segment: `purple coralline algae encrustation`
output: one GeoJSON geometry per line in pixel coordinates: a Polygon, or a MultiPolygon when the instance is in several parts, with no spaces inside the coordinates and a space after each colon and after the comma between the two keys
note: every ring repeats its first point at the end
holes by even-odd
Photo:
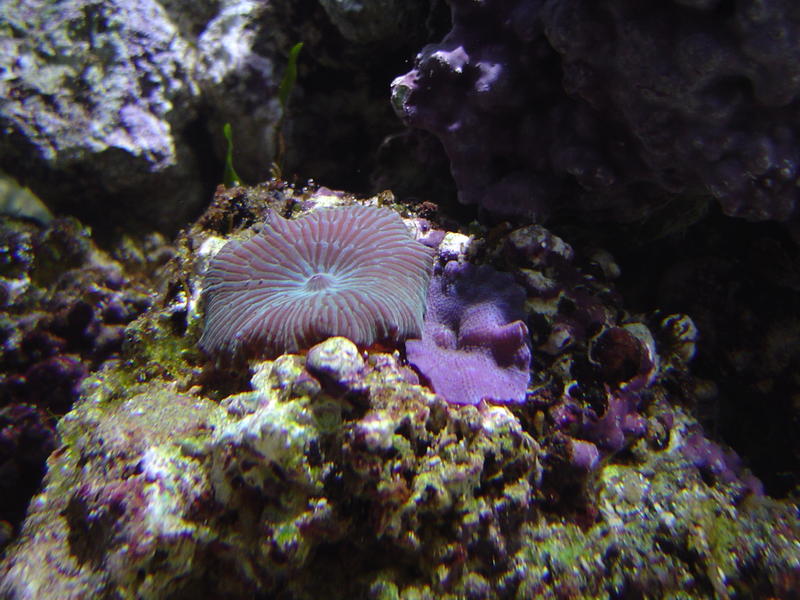
{"type": "Polygon", "coordinates": [[[600,5],[586,0],[550,0],[484,1],[451,0],[453,28],[440,43],[428,45],[417,55],[414,69],[392,84],[394,109],[408,125],[434,132],[445,146],[461,202],[480,205],[497,214],[541,220],[555,212],[579,213],[588,218],[633,222],[653,214],[669,197],[711,195],[727,214],[753,220],[797,220],[799,199],[800,149],[800,10],[793,4],[777,0],[759,4],[757,9],[746,3],[671,1],[643,10],[637,2],[617,0],[600,5]]]}

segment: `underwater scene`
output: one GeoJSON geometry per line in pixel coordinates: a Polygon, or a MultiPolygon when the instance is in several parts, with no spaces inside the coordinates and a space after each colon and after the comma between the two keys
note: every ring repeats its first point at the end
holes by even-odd
{"type": "Polygon", "coordinates": [[[0,0],[0,600],[185,600],[800,599],[800,1],[779,0],[0,0]]]}

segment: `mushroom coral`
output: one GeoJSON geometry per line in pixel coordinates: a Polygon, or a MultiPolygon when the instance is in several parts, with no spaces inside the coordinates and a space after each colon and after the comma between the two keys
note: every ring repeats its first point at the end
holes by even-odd
{"type": "Polygon", "coordinates": [[[210,354],[233,356],[244,354],[270,357],[303,349],[332,336],[344,336],[363,347],[379,341],[399,341],[411,336],[419,335],[422,325],[433,251],[413,239],[399,215],[389,208],[354,206],[320,209],[294,220],[273,216],[256,235],[246,240],[228,242],[212,260],[204,278],[206,320],[199,346],[210,354]]]}

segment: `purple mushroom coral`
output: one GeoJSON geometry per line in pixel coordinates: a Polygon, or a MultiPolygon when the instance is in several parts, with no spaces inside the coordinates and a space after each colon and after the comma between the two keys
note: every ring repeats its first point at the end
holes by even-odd
{"type": "Polygon", "coordinates": [[[256,235],[245,241],[231,241],[214,257],[205,276],[206,320],[200,346],[209,353],[235,356],[243,353],[271,356],[303,349],[332,336],[344,336],[363,347],[379,341],[399,341],[418,334],[422,327],[426,288],[429,280],[433,251],[414,239],[397,213],[387,208],[375,208],[356,205],[315,211],[295,220],[287,220],[275,215],[256,235]]]}
{"type": "Polygon", "coordinates": [[[429,380],[434,390],[449,402],[459,404],[476,404],[485,399],[497,402],[524,402],[529,376],[530,352],[527,327],[523,321],[524,290],[513,282],[511,275],[500,273],[487,265],[477,266],[449,261],[440,274],[434,275],[429,286],[427,312],[421,340],[407,340],[406,349],[409,362],[429,380]]]}

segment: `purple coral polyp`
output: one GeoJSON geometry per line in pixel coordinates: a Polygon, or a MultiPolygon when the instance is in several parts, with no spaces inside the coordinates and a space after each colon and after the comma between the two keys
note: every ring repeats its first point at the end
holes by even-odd
{"type": "Polygon", "coordinates": [[[435,392],[453,404],[476,404],[483,400],[498,402],[524,402],[529,378],[530,351],[528,330],[523,320],[524,290],[514,282],[510,275],[501,273],[486,265],[478,266],[451,261],[431,281],[428,294],[428,310],[421,340],[407,340],[406,349],[409,362],[429,380],[435,392]]]}

